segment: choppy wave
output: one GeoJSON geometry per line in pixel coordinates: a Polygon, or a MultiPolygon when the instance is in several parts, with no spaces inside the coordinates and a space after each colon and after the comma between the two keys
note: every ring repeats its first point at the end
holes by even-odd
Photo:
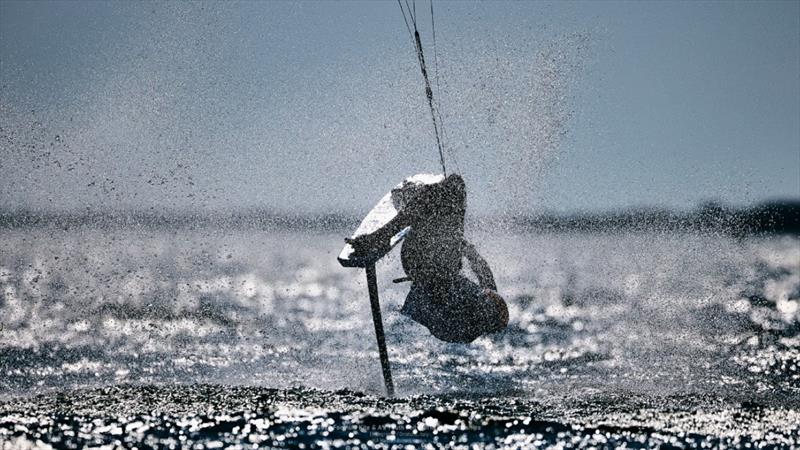
{"type": "Polygon", "coordinates": [[[792,448],[800,438],[797,412],[780,408],[765,408],[752,404],[732,404],[701,396],[611,396],[554,404],[500,397],[442,397],[420,396],[398,399],[384,399],[347,390],[333,392],[304,388],[280,389],[195,384],[191,385],[153,386],[122,385],[0,404],[0,445],[4,448],[57,448],[110,447],[163,448],[374,448],[381,449],[430,448],[551,448],[555,449],[642,448],[792,448]]]}

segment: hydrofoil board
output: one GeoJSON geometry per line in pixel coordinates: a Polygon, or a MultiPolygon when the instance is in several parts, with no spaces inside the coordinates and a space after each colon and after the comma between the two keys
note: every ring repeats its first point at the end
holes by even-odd
{"type": "MultiPolygon", "coordinates": [[[[442,174],[417,174],[404,180],[388,193],[382,197],[375,207],[367,214],[351,237],[353,238],[374,233],[393,219],[416,195],[421,187],[440,183],[446,178],[442,174]]],[[[367,267],[374,264],[384,256],[408,234],[410,227],[406,227],[396,234],[390,239],[389,246],[360,253],[356,251],[349,243],[345,245],[338,257],[340,264],[345,267],[367,267]]]]}

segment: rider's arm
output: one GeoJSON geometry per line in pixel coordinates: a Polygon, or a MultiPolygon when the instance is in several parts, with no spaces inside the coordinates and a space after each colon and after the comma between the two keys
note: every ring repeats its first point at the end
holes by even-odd
{"type": "Polygon", "coordinates": [[[467,259],[473,272],[477,275],[479,283],[481,287],[490,289],[496,291],[497,289],[492,272],[488,264],[479,254],[473,245],[464,239],[462,243],[462,250],[463,254],[467,259]]]}

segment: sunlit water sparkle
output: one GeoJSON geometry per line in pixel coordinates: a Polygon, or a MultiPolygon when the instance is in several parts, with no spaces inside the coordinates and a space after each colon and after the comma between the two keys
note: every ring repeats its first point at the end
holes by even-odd
{"type": "MultiPolygon", "coordinates": [[[[629,396],[631,411],[641,399],[688,395],[797,410],[800,397],[800,310],[800,241],[796,237],[740,238],[687,233],[568,234],[494,234],[473,231],[470,235],[495,269],[500,293],[508,300],[511,320],[508,330],[464,345],[442,343],[399,313],[408,285],[389,282],[402,274],[396,254],[378,264],[378,276],[390,357],[398,393],[405,398],[421,395],[492,398],[497,402],[535,402],[565,416],[570,410],[564,405],[616,396],[623,410],[629,396]]],[[[312,388],[327,390],[349,389],[379,396],[383,390],[363,271],[341,268],[336,261],[343,237],[332,233],[238,231],[219,233],[206,230],[103,230],[82,229],[5,230],[0,237],[1,332],[0,391],[5,400],[82,388],[134,384],[223,384],[283,389],[312,388]]]]}

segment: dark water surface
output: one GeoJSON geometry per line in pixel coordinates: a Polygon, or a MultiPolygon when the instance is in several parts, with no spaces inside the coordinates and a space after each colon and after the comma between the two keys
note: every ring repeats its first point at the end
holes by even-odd
{"type": "Polygon", "coordinates": [[[689,233],[566,234],[472,236],[495,270],[500,292],[509,302],[511,321],[508,331],[464,345],[444,344],[397,313],[408,287],[388,281],[402,274],[395,254],[377,268],[387,337],[399,399],[381,399],[382,383],[362,271],[340,268],[335,259],[342,241],[338,234],[163,230],[100,230],[80,229],[2,230],[0,241],[0,440],[7,449],[35,445],[78,448],[90,445],[176,447],[322,446],[433,444],[564,447],[670,447],[774,445],[789,447],[800,444],[800,238],[788,237],[738,239],[689,233]]]}
{"type": "Polygon", "coordinates": [[[304,388],[280,389],[193,384],[162,386],[139,386],[123,385],[22,400],[0,406],[7,444],[25,447],[45,444],[62,448],[115,447],[162,448],[255,448],[260,447],[321,448],[340,447],[395,448],[431,446],[458,448],[481,447],[523,448],[606,448],[777,447],[790,448],[800,442],[797,426],[800,415],[793,411],[750,404],[732,404],[710,396],[593,396],[587,401],[573,400],[552,404],[511,397],[428,396],[388,399],[345,390],[332,392],[304,388]]]}

